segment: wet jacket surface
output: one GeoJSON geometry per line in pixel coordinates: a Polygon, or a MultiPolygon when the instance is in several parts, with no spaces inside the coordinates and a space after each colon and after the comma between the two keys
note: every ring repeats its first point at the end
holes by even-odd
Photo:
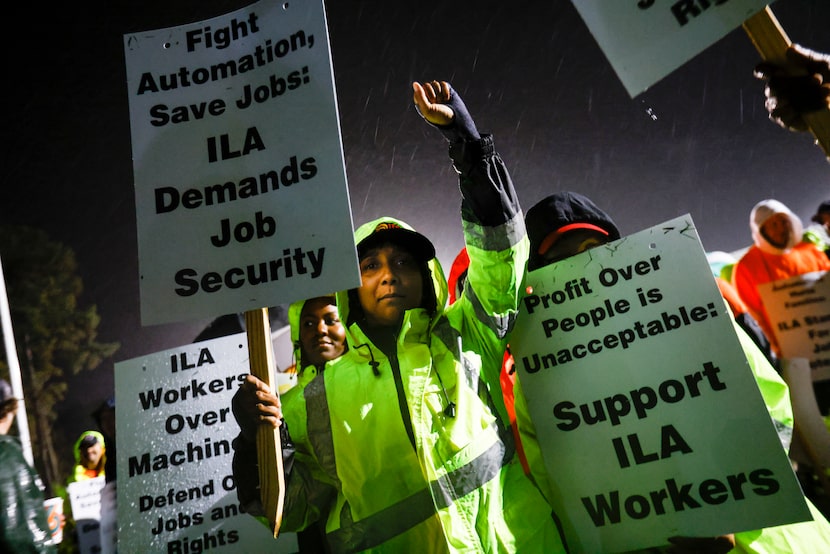
{"type": "MultiPolygon", "coordinates": [[[[384,353],[367,338],[358,321],[348,325],[349,352],[328,363],[322,373],[305,372],[298,385],[282,397],[284,415],[296,452],[286,495],[284,530],[297,530],[316,520],[325,520],[328,541],[334,552],[561,552],[560,540],[545,500],[524,474],[514,448],[498,381],[508,332],[514,321],[527,251],[523,219],[508,175],[489,138],[451,145],[450,154],[461,177],[463,226],[470,263],[467,290],[452,306],[445,308],[447,293],[445,278],[436,258],[428,262],[439,307],[433,316],[421,308],[407,311],[393,352],[384,353]]],[[[337,295],[341,320],[349,322],[349,294],[337,295]]],[[[380,220],[363,225],[356,233],[356,243],[372,231],[380,220]]]]}
{"type": "Polygon", "coordinates": [[[0,553],[32,553],[55,552],[54,547],[49,545],[50,536],[44,506],[44,497],[40,487],[40,479],[33,469],[24,458],[21,446],[16,438],[6,435],[0,435],[0,505],[2,509],[0,516],[0,553]]]}

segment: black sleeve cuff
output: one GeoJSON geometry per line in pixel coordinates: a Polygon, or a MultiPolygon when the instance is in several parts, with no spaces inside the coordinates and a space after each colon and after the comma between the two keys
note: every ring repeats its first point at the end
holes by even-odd
{"type": "Polygon", "coordinates": [[[459,182],[462,195],[462,216],[465,220],[486,226],[497,226],[513,219],[520,212],[520,205],[510,176],[504,163],[495,150],[492,135],[484,135],[480,140],[470,141],[455,141],[450,144],[449,153],[455,168],[461,177],[459,182]]]}

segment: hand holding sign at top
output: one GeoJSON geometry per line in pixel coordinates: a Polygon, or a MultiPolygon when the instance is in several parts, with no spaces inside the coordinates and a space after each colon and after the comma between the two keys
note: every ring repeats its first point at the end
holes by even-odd
{"type": "MultiPolygon", "coordinates": [[[[743,22],[743,27],[764,61],[779,66],[775,72],[779,77],[789,73],[790,77],[785,81],[791,89],[787,94],[791,96],[790,103],[795,99],[796,105],[790,107],[801,111],[797,119],[791,119],[794,114],[786,106],[782,106],[778,116],[772,116],[774,121],[779,117],[786,118],[803,130],[809,130],[815,138],[815,143],[821,147],[825,155],[830,158],[830,109],[827,109],[825,93],[815,87],[815,81],[812,85],[809,79],[795,80],[791,78],[806,75],[818,76],[820,86],[825,82],[827,75],[823,73],[821,55],[799,47],[796,49],[768,6],[743,22]],[[826,104],[821,107],[821,99],[824,95],[826,104]],[[792,93],[797,93],[799,98],[794,98],[792,93]]],[[[776,110],[778,99],[771,103],[768,98],[767,110],[776,110]]]]}
{"type": "Polygon", "coordinates": [[[631,97],[639,95],[737,27],[750,15],[764,9],[766,0],[734,0],[719,2],[689,0],[668,2],[645,0],[625,2],[611,2],[600,0],[574,0],[573,4],[603,51],[631,97]]]}
{"type": "Polygon", "coordinates": [[[755,76],[766,82],[764,91],[766,99],[765,106],[770,114],[770,119],[782,127],[794,131],[809,131],[809,125],[803,116],[808,113],[830,109],[830,55],[811,50],[797,44],[793,44],[787,49],[785,59],[778,61],[764,61],[755,67],[755,76]]]}
{"type": "MultiPolygon", "coordinates": [[[[794,67],[785,52],[791,43],[767,5],[769,0],[731,0],[727,2],[716,2],[689,0],[666,2],[643,0],[635,2],[604,2],[600,0],[580,0],[573,3],[605,54],[631,97],[637,96],[740,25],[744,28],[764,60],[794,67]]],[[[810,129],[826,155],[830,156],[830,111],[809,112],[802,117],[807,123],[793,119],[793,123],[802,130],[810,129]]],[[[789,119],[790,115],[782,108],[780,116],[789,119]]]]}

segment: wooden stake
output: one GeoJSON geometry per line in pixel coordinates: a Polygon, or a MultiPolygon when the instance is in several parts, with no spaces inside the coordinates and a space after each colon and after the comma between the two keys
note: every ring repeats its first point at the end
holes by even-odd
{"type": "MultiPolygon", "coordinates": [[[[273,430],[267,426],[260,425],[257,432],[257,453],[261,500],[275,538],[279,535],[284,504],[285,484],[281,442],[278,428],[273,430]]],[[[266,383],[274,393],[278,395],[278,386],[273,375],[274,359],[269,316],[267,307],[246,312],[246,325],[249,351],[250,373],[266,383]]]]}
{"type": "MultiPolygon", "coordinates": [[[[786,61],[786,51],[792,43],[768,5],[764,10],[746,20],[743,24],[744,29],[763,59],[771,62],[778,63],[786,61]]],[[[815,112],[805,114],[804,118],[808,124],[817,144],[822,148],[826,156],[830,157],[830,110],[826,108],[815,112]]]]}

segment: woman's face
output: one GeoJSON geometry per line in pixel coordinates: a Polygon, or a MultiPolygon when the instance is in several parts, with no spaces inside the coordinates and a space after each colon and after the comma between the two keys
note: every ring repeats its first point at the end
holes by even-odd
{"type": "Polygon", "coordinates": [[[399,325],[406,310],[421,306],[423,294],[423,279],[419,264],[415,258],[407,251],[394,244],[387,243],[364,253],[359,262],[362,283],[358,290],[358,298],[370,326],[395,326],[399,325]]]}
{"type": "Polygon", "coordinates": [[[306,301],[302,309],[300,317],[299,339],[306,362],[316,365],[320,365],[326,362],[337,358],[345,352],[345,343],[346,331],[340,320],[337,308],[332,298],[320,297],[306,301]]]}

